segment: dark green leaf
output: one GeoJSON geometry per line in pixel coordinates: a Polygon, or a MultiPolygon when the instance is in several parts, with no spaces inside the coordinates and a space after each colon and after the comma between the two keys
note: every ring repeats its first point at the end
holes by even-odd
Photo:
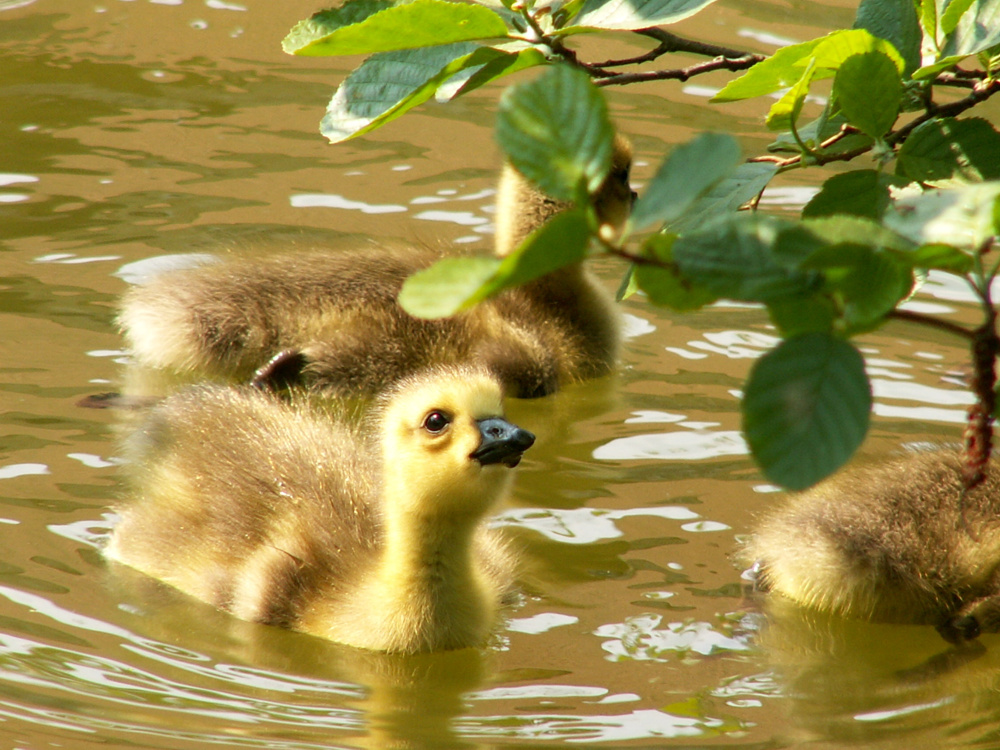
{"type": "Polygon", "coordinates": [[[739,165],[731,174],[715,184],[709,191],[697,199],[683,215],[671,223],[671,229],[679,234],[702,226],[710,219],[736,211],[739,207],[759,194],[767,185],[777,172],[777,165],[772,162],[748,162],[739,165]]]}
{"type": "MultiPolygon", "coordinates": [[[[665,306],[680,312],[695,310],[716,301],[717,297],[710,291],[686,279],[682,278],[675,268],[641,264],[634,267],[634,275],[638,286],[654,304],[665,306]]],[[[647,254],[664,264],[672,264],[672,247],[676,236],[667,234],[658,234],[650,237],[643,246],[647,254]]]]}
{"type": "Polygon", "coordinates": [[[787,339],[757,362],[750,373],[743,399],[743,428],[753,456],[769,480],[792,489],[803,489],[817,482],[837,469],[851,456],[863,440],[868,428],[871,405],[871,392],[861,355],[848,343],[827,333],[813,332],[787,339]]]}
{"type": "Polygon", "coordinates": [[[592,194],[603,182],[609,168],[614,134],[604,99],[585,73],[562,64],[553,66],[535,80],[516,85],[506,90],[501,98],[497,118],[497,138],[507,157],[518,170],[553,198],[568,201],[576,198],[581,185],[592,194]]]}
{"type": "Polygon", "coordinates": [[[661,166],[634,207],[630,220],[631,230],[640,231],[654,225],[672,221],[682,216],[694,202],[704,195],[724,178],[730,175],[740,162],[740,146],[732,136],[713,133],[702,133],[694,139],[675,148],[661,166]]]}
{"type": "Polygon", "coordinates": [[[771,320],[784,337],[788,337],[810,332],[831,332],[837,313],[833,302],[829,297],[817,294],[807,297],[800,297],[785,298],[768,303],[767,308],[771,320]]]}
{"type": "Polygon", "coordinates": [[[902,84],[899,73],[894,62],[882,52],[868,52],[851,56],[842,62],[835,76],[833,91],[836,102],[850,123],[871,137],[878,139],[890,130],[898,115],[902,98],[902,84]]]}
{"type": "Polygon", "coordinates": [[[695,14],[715,0],[585,0],[579,13],[572,21],[572,27],[565,30],[571,32],[577,28],[590,28],[632,30],[674,23],[695,14]]]}
{"type": "Polygon", "coordinates": [[[498,14],[483,6],[469,3],[457,3],[444,0],[407,0],[403,3],[384,0],[348,0],[342,7],[320,12],[296,25],[283,41],[283,50],[296,55],[317,56],[368,54],[508,36],[507,26],[498,14]]]}
{"type": "Polygon", "coordinates": [[[493,59],[472,72],[462,85],[450,98],[455,98],[466,94],[486,84],[528,68],[545,64],[547,59],[535,46],[505,53],[493,59]]]}
{"type": "Polygon", "coordinates": [[[905,62],[904,74],[909,75],[921,65],[921,54],[922,32],[918,12],[913,0],[861,0],[852,28],[864,28],[874,36],[889,41],[901,54],[905,62]]]}
{"type": "Polygon", "coordinates": [[[973,257],[968,253],[947,244],[930,244],[922,246],[910,254],[911,265],[915,268],[928,269],[936,269],[964,275],[973,269],[973,257]]]}
{"type": "Polygon", "coordinates": [[[897,173],[919,182],[933,182],[958,178],[969,183],[1000,178],[1000,135],[987,120],[976,118],[957,120],[953,118],[941,118],[927,121],[916,128],[905,141],[898,154],[897,173]]]}
{"type": "Polygon", "coordinates": [[[373,130],[395,119],[433,96],[439,86],[460,71],[499,58],[510,57],[505,53],[468,43],[461,43],[424,49],[379,53],[368,58],[343,81],[328,105],[327,113],[321,123],[320,132],[332,142],[339,142],[373,130]]]}
{"type": "Polygon", "coordinates": [[[495,273],[501,262],[498,258],[469,257],[444,258],[428,268],[410,276],[404,284],[398,298],[402,308],[415,317],[433,319],[447,317],[469,306],[467,302],[495,273]]]}
{"type": "MultiPolygon", "coordinates": [[[[701,230],[680,237],[673,246],[673,258],[683,276],[718,296],[736,300],[766,303],[783,297],[808,295],[815,289],[819,280],[815,274],[804,272],[787,263],[786,259],[796,253],[787,245],[780,253],[777,249],[780,234],[795,229],[795,225],[771,216],[737,214],[722,218],[701,230]]],[[[802,256],[812,251],[816,243],[813,239],[808,247],[802,247],[802,256]]],[[[810,242],[807,237],[799,237],[796,231],[794,240],[810,242]]]]}
{"type": "Polygon", "coordinates": [[[890,201],[889,186],[906,182],[873,170],[855,170],[830,177],[823,185],[820,191],[805,206],[802,213],[803,218],[811,218],[841,214],[845,214],[880,219],[890,201]]]}

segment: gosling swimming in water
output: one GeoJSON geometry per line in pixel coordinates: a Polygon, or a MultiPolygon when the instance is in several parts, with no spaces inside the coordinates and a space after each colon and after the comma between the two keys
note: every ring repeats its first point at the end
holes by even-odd
{"type": "Polygon", "coordinates": [[[843,615],[878,621],[935,625],[947,641],[960,644],[986,632],[1000,632],[1000,467],[992,463],[987,481],[964,495],[958,453],[922,452],[885,463],[843,471],[810,490],[790,497],[787,503],[764,518],[745,550],[747,560],[757,560],[759,585],[805,606],[843,615]]]}
{"type": "Polygon", "coordinates": [[[495,624],[503,598],[511,592],[514,558],[495,531],[486,529],[483,518],[507,492],[514,467],[535,437],[503,419],[501,388],[495,378],[479,368],[453,367],[405,378],[378,403],[377,429],[367,431],[248,388],[201,386],[177,393],[157,406],[135,440],[138,450],[136,500],[123,508],[104,554],[243,619],[292,628],[353,646],[381,651],[412,653],[482,646],[495,624]]]}
{"type": "MultiPolygon", "coordinates": [[[[620,349],[619,317],[609,294],[580,262],[503,293],[466,312],[441,320],[417,320],[403,311],[396,300],[405,278],[442,258],[442,251],[429,248],[370,248],[359,252],[312,250],[216,263],[161,275],[147,285],[132,289],[125,297],[118,321],[135,360],[144,366],[245,381],[263,366],[259,380],[326,389],[341,394],[375,394],[406,374],[440,363],[483,362],[498,375],[510,396],[533,397],[549,394],[563,385],[609,373],[620,349]]],[[[505,257],[531,232],[568,205],[549,199],[509,166],[503,170],[497,199],[495,255],[505,257]]],[[[627,138],[616,137],[611,172],[594,200],[601,222],[619,226],[626,220],[633,198],[628,182],[632,150],[627,138]]]]}

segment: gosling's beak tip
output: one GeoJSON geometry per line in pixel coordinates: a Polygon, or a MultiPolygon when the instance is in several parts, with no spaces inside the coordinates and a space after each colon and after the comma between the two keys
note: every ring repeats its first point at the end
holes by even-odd
{"type": "Polygon", "coordinates": [[[523,452],[532,446],[536,437],[531,433],[498,417],[493,417],[477,421],[481,436],[480,446],[469,456],[484,465],[501,463],[508,467],[513,468],[520,462],[523,452]]]}

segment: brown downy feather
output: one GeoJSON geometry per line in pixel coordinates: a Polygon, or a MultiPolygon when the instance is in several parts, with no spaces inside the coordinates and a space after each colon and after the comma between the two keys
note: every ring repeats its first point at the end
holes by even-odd
{"type": "Polygon", "coordinates": [[[934,624],[949,641],[960,642],[984,632],[1000,630],[1000,479],[995,462],[985,483],[963,495],[959,456],[946,452],[921,452],[881,464],[849,468],[808,491],[791,496],[786,504],[765,516],[744,551],[747,560],[757,562],[760,587],[779,593],[805,606],[824,611],[879,621],[934,624]]]}
{"type": "MultiPolygon", "coordinates": [[[[450,319],[421,321],[406,314],[395,300],[406,277],[438,260],[444,253],[432,249],[403,247],[348,252],[323,250],[223,262],[164,274],[126,294],[118,320],[138,364],[232,379],[247,379],[264,366],[264,382],[275,374],[267,365],[273,356],[290,351],[274,381],[311,386],[344,394],[375,394],[404,375],[434,364],[469,362],[483,363],[499,376],[509,394],[521,397],[541,397],[565,384],[608,373],[617,358],[620,342],[619,321],[612,299],[581,262],[502,294],[450,319]]],[[[497,200],[497,256],[506,256],[531,232],[567,205],[548,199],[508,166],[504,172],[497,200]]],[[[601,220],[618,227],[626,219],[633,197],[627,182],[632,149],[625,137],[617,137],[612,171],[595,200],[601,220]]]]}
{"type": "Polygon", "coordinates": [[[492,463],[472,457],[484,440],[480,420],[502,416],[499,382],[481,369],[442,368],[403,380],[378,410],[382,417],[363,427],[338,421],[303,404],[289,404],[249,388],[200,385],[163,400],[131,441],[135,500],[125,505],[104,554],[246,620],[294,628],[355,646],[390,652],[421,652],[482,645],[494,625],[501,602],[511,589],[514,558],[497,533],[484,527],[483,518],[508,490],[513,462],[533,439],[521,429],[511,459],[492,463]],[[440,435],[425,428],[426,416],[436,410],[452,418],[440,435]]]}

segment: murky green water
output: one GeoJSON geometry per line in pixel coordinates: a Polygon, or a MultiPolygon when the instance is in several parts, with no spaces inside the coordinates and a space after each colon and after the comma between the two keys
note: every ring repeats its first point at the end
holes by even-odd
{"type": "MultiPolygon", "coordinates": [[[[545,747],[557,744],[646,747],[894,747],[1000,746],[1000,637],[984,637],[985,656],[938,671],[925,666],[943,647],[933,630],[791,618],[769,628],[740,593],[740,574],[730,555],[758,511],[777,499],[756,473],[739,438],[738,392],[750,364],[774,339],[760,310],[726,306],[678,317],[634,301],[626,304],[630,334],[620,373],[543,401],[513,403],[511,416],[540,435],[522,467],[514,503],[502,518],[526,550],[526,598],[491,650],[406,659],[361,654],[301,635],[243,623],[141,580],[110,576],[97,552],[116,496],[116,413],[78,407],[80,398],[118,387],[124,353],[112,323],[115,300],[146,259],[175,254],[321,242],[341,246],[381,240],[490,243],[490,193],[498,157],[490,135],[497,91],[485,91],[446,106],[430,104],[372,137],[331,148],[315,133],[323,105],[351,62],[287,58],[279,41],[291,24],[316,9],[313,1],[0,0],[0,747],[124,748],[545,747]]],[[[898,326],[864,340],[877,399],[875,426],[863,452],[876,457],[905,442],[957,439],[967,398],[960,386],[962,351],[940,335],[898,326]]],[[[721,84],[723,77],[612,91],[614,116],[637,143],[641,181],[672,145],[705,128],[731,131],[754,153],[766,143],[760,102],[736,108],[707,105],[707,89],[721,84]]],[[[682,26],[690,36],[770,52],[775,37],[798,41],[851,23],[853,2],[738,2],[730,0],[682,26]]],[[[970,320],[964,291],[931,281],[917,301],[970,320]]],[[[787,177],[773,194],[772,210],[797,210],[821,174],[787,177]]],[[[610,261],[600,267],[612,285],[621,269],[610,261]]]]}

